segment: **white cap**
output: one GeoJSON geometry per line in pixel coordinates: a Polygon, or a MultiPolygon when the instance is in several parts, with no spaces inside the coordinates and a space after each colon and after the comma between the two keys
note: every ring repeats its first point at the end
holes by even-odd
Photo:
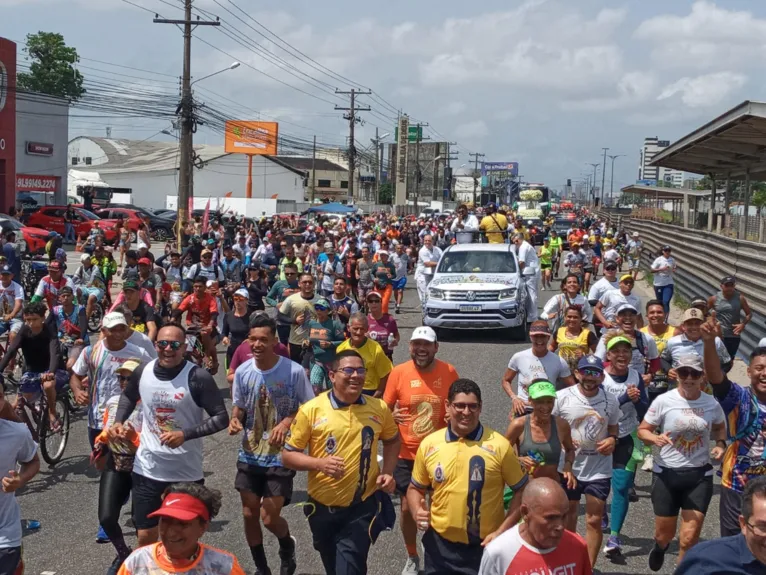
{"type": "Polygon", "coordinates": [[[89,254],[82,254],[81,258],[80,259],[81,262],[90,261],[91,257],[89,254]]]}
{"type": "Polygon", "coordinates": [[[249,298],[249,293],[247,289],[243,288],[240,288],[235,291],[233,295],[239,296],[245,298],[249,298]]]}
{"type": "Polygon", "coordinates": [[[760,340],[757,347],[766,347],[766,337],[760,340]]]}
{"type": "Polygon", "coordinates": [[[386,255],[387,256],[389,255],[388,251],[384,250],[380,250],[377,252],[378,256],[386,255]]]}
{"type": "Polygon", "coordinates": [[[632,236],[635,237],[639,237],[639,232],[633,232],[632,236]]]}
{"type": "Polygon", "coordinates": [[[110,312],[104,316],[102,324],[103,327],[110,329],[119,325],[123,325],[127,326],[127,322],[124,315],[118,312],[110,312]]]}
{"type": "Polygon", "coordinates": [[[208,288],[216,286],[218,282],[214,280],[208,280],[206,283],[206,287],[208,288]]]}
{"type": "Polygon", "coordinates": [[[415,329],[412,334],[410,341],[421,340],[432,342],[432,343],[437,342],[437,336],[435,331],[431,327],[427,326],[420,326],[415,329]]]}

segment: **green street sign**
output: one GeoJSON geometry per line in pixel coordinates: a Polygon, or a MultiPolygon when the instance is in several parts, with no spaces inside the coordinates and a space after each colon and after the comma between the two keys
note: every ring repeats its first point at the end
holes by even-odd
{"type": "MultiPolygon", "coordinates": [[[[408,142],[417,142],[418,136],[422,142],[423,136],[423,126],[408,126],[408,142]]],[[[398,126],[396,126],[395,129],[394,139],[398,142],[398,126]]]]}

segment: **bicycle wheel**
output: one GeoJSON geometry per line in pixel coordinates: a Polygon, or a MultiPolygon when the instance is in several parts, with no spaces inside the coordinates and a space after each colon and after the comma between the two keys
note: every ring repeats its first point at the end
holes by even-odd
{"type": "Polygon", "coordinates": [[[101,327],[101,322],[104,314],[104,310],[101,303],[97,302],[94,307],[91,316],[87,318],[88,320],[88,329],[93,333],[98,332],[101,327]]]}
{"type": "Polygon", "coordinates": [[[61,429],[56,432],[51,432],[50,427],[50,421],[46,413],[41,413],[40,432],[40,448],[43,459],[52,467],[59,462],[63,456],[68,439],[70,428],[70,414],[66,401],[62,398],[58,398],[56,402],[56,414],[61,423],[61,429]]]}

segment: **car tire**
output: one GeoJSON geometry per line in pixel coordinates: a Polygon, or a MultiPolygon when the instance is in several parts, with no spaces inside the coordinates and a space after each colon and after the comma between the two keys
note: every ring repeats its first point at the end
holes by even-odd
{"type": "Polygon", "coordinates": [[[511,340],[522,343],[529,342],[528,327],[526,320],[526,311],[523,311],[524,320],[519,326],[508,328],[508,334],[511,340]]]}
{"type": "Polygon", "coordinates": [[[158,241],[161,242],[167,241],[171,237],[171,233],[169,229],[162,227],[157,227],[152,230],[152,238],[158,241]]]}

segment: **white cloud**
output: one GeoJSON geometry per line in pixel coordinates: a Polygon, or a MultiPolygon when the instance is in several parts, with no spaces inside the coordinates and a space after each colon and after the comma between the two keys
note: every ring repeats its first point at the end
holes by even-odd
{"type": "Polygon", "coordinates": [[[730,72],[720,72],[691,78],[684,77],[665,87],[659,95],[656,100],[665,100],[680,94],[683,104],[692,108],[697,108],[717,106],[742,87],[747,82],[747,77],[742,74],[730,72]]]}
{"type": "Polygon", "coordinates": [[[452,101],[447,104],[441,108],[437,110],[436,114],[440,116],[453,116],[458,115],[465,111],[467,108],[466,104],[462,101],[452,101]]]}
{"type": "Polygon", "coordinates": [[[489,130],[485,122],[481,120],[477,120],[458,125],[454,130],[455,136],[458,138],[473,140],[484,138],[489,134],[489,130]]]}
{"type": "Polygon", "coordinates": [[[633,71],[624,74],[609,93],[605,91],[603,95],[581,99],[573,99],[562,102],[562,109],[574,111],[602,111],[619,110],[632,107],[651,100],[654,96],[658,83],[656,75],[649,71],[633,71]]]}

